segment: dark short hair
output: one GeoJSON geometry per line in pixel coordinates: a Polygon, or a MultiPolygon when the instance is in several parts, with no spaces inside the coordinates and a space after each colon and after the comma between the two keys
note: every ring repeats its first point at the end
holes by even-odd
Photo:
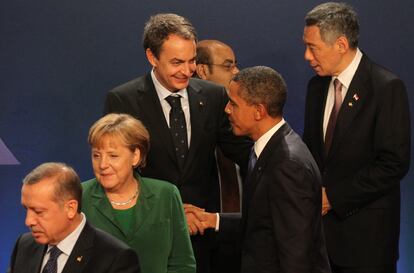
{"type": "Polygon", "coordinates": [[[143,39],[143,46],[144,50],[150,49],[153,55],[158,59],[164,42],[168,37],[168,36],[173,34],[185,39],[197,41],[197,37],[195,29],[190,22],[190,21],[183,17],[176,14],[168,13],[163,14],[157,14],[151,17],[146,23],[144,28],[143,39]]]}
{"type": "Polygon", "coordinates": [[[287,87],[281,75],[273,69],[265,66],[256,66],[254,67],[246,68],[242,70],[234,76],[232,81],[237,82],[240,86],[238,95],[250,105],[259,104],[263,104],[268,112],[269,116],[274,117],[283,116],[283,108],[287,98],[287,87]]]}
{"type": "Polygon", "coordinates": [[[110,113],[101,118],[92,125],[89,131],[88,142],[92,147],[99,147],[102,143],[103,136],[118,137],[133,153],[137,148],[140,152],[140,160],[137,167],[145,167],[146,163],[146,158],[149,150],[150,140],[149,132],[142,123],[142,122],[127,114],[110,113]]]}
{"type": "Polygon", "coordinates": [[[343,35],[347,38],[350,48],[354,49],[358,46],[359,32],[358,16],[354,9],[349,5],[344,3],[328,2],[317,6],[307,13],[305,20],[306,26],[315,26],[319,27],[321,37],[324,42],[332,43],[339,37],[343,35]]]}
{"type": "Polygon", "coordinates": [[[82,191],[81,182],[79,177],[73,168],[63,163],[55,162],[48,162],[40,165],[34,169],[24,178],[23,183],[25,185],[32,185],[37,183],[44,179],[49,178],[54,178],[54,198],[56,202],[61,203],[64,201],[72,199],[76,200],[78,203],[78,208],[77,210],[79,214],[81,211],[82,191]]]}

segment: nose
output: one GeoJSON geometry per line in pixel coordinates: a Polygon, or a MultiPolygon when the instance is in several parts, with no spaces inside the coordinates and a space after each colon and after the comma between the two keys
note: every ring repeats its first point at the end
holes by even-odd
{"type": "Polygon", "coordinates": [[[233,75],[235,75],[240,71],[238,67],[235,65],[232,71],[233,75]]]}
{"type": "Polygon", "coordinates": [[[185,76],[190,77],[192,76],[196,69],[196,64],[192,62],[193,63],[188,63],[184,64],[182,71],[182,72],[185,76]]]}
{"type": "Polygon", "coordinates": [[[31,227],[35,225],[36,221],[35,220],[35,216],[34,218],[33,212],[32,212],[29,210],[27,210],[26,215],[25,221],[25,225],[28,227],[31,227]]]}
{"type": "Polygon", "coordinates": [[[309,47],[306,47],[304,54],[304,59],[307,61],[311,61],[313,59],[313,55],[310,50],[309,47]]]}
{"type": "Polygon", "coordinates": [[[99,161],[99,168],[102,169],[106,169],[108,166],[108,160],[106,156],[102,156],[98,159],[99,161]]]}
{"type": "Polygon", "coordinates": [[[228,102],[225,107],[224,112],[229,115],[231,114],[231,109],[230,102],[228,102]]]}

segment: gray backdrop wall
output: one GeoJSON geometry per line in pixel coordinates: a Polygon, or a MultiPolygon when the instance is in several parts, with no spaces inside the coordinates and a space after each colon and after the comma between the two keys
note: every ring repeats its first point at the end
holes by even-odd
{"type": "MultiPolygon", "coordinates": [[[[254,1],[234,0],[177,0],[173,1],[145,0],[99,1],[57,0],[1,0],[0,5],[0,153],[0,211],[1,218],[0,247],[0,272],[6,268],[13,245],[18,235],[27,230],[24,224],[24,211],[20,205],[20,194],[21,180],[27,172],[40,163],[47,161],[62,161],[74,166],[83,180],[91,178],[92,174],[86,137],[89,126],[101,115],[104,96],[109,89],[149,70],[140,42],[144,23],[151,14],[162,12],[175,12],[189,18],[198,30],[200,39],[211,38],[222,40],[233,46],[241,66],[266,65],[275,68],[284,76],[289,88],[289,95],[285,117],[298,132],[302,132],[304,100],[307,81],[314,74],[303,59],[304,47],[302,41],[303,19],[305,12],[320,2],[312,0],[258,0],[254,1]],[[12,164],[15,158],[19,164],[12,164]]],[[[406,82],[412,108],[414,104],[413,96],[414,80],[412,69],[414,36],[411,17],[414,12],[414,2],[407,0],[390,0],[363,1],[351,0],[360,15],[361,31],[360,47],[369,57],[392,70],[406,82]]],[[[414,190],[411,184],[414,177],[412,169],[402,183],[402,209],[399,272],[414,272],[414,190]]]]}

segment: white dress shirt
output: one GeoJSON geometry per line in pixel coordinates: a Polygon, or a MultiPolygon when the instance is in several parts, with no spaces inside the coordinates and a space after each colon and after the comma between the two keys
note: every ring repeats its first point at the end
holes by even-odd
{"type": "MultiPolygon", "coordinates": [[[[81,212],[82,220],[80,224],[79,224],[77,228],[64,239],[57,244],[56,247],[58,247],[62,253],[58,258],[57,261],[57,273],[61,273],[79,237],[85,225],[86,221],[86,217],[83,212],[82,214],[81,212]]],[[[44,256],[41,269],[40,273],[41,272],[42,272],[49,258],[51,248],[55,246],[49,245],[45,255],[44,256]]]]}
{"type": "Polygon", "coordinates": [[[183,110],[186,122],[187,134],[188,142],[188,146],[190,146],[191,134],[190,110],[189,105],[188,93],[186,88],[174,93],[165,88],[158,80],[155,74],[153,69],[151,75],[157,94],[161,104],[166,121],[169,127],[169,116],[171,108],[170,104],[166,100],[167,97],[173,94],[177,94],[182,97],[181,101],[181,105],[183,110]]]}
{"type": "Polygon", "coordinates": [[[342,96],[342,102],[345,97],[349,88],[351,82],[353,78],[361,60],[362,56],[362,52],[357,48],[356,54],[353,60],[344,71],[341,72],[337,77],[333,77],[330,83],[326,101],[325,109],[324,114],[323,128],[324,140],[325,138],[326,132],[329,119],[334,103],[335,98],[334,85],[334,80],[337,79],[341,82],[342,86],[341,92],[342,96]]]}
{"type": "Polygon", "coordinates": [[[281,127],[286,123],[284,119],[282,117],[282,120],[280,121],[274,126],[270,129],[257,140],[254,144],[254,149],[257,159],[259,159],[260,155],[270,139],[280,128],[281,127]]]}

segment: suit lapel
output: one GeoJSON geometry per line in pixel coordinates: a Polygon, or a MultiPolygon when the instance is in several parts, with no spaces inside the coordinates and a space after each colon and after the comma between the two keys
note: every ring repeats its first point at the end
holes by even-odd
{"type": "Polygon", "coordinates": [[[27,272],[32,272],[33,269],[37,269],[33,272],[38,272],[40,272],[42,264],[44,254],[45,254],[47,249],[47,245],[42,245],[36,244],[36,247],[32,257],[31,258],[27,260],[27,272]]]}
{"type": "Polygon", "coordinates": [[[138,201],[136,205],[136,213],[134,213],[135,230],[129,236],[131,240],[137,237],[135,234],[140,232],[141,227],[145,223],[148,216],[151,215],[151,212],[155,205],[156,200],[155,195],[151,189],[150,185],[148,185],[144,179],[140,177],[136,177],[140,184],[140,195],[138,201]]]}
{"type": "Polygon", "coordinates": [[[359,111],[363,108],[368,92],[367,78],[366,77],[365,70],[367,72],[368,60],[364,55],[352,80],[339,112],[332,142],[330,150],[327,159],[328,161],[331,156],[333,156],[343,140],[346,133],[350,128],[352,123],[359,111]]]}
{"type": "Polygon", "coordinates": [[[82,272],[84,268],[90,259],[91,253],[90,249],[93,247],[93,243],[95,235],[95,232],[92,227],[91,228],[87,222],[84,228],[81,233],[68,259],[64,268],[63,269],[62,273],[78,273],[82,272]]]}
{"type": "Polygon", "coordinates": [[[160,138],[163,140],[166,151],[172,161],[176,164],[177,168],[179,167],[174,149],[174,142],[173,144],[171,133],[164,115],[162,107],[153,82],[150,73],[145,78],[144,86],[143,86],[142,90],[137,90],[137,102],[139,106],[139,109],[142,109],[143,122],[149,126],[151,131],[151,137],[155,137],[160,138]]]}
{"type": "Polygon", "coordinates": [[[101,187],[99,183],[97,183],[93,193],[92,196],[92,205],[98,213],[102,214],[103,216],[107,218],[123,237],[127,238],[127,233],[126,235],[118,224],[112,212],[112,207],[107,198],[102,187],[101,187]]]}
{"type": "Polygon", "coordinates": [[[269,161],[269,157],[277,153],[282,139],[291,129],[289,125],[286,122],[282,127],[278,129],[276,133],[272,136],[268,142],[260,155],[250,176],[248,177],[243,190],[244,197],[243,200],[243,225],[245,229],[246,223],[251,200],[255,192],[258,185],[261,181],[261,177],[266,166],[269,161]]]}
{"type": "Polygon", "coordinates": [[[188,169],[191,169],[191,164],[194,160],[197,155],[197,151],[202,138],[203,128],[205,126],[205,122],[207,103],[205,97],[200,94],[201,87],[194,82],[190,81],[190,83],[187,89],[188,94],[190,111],[191,129],[191,137],[189,149],[188,154],[184,168],[183,173],[188,173],[188,169]]]}

